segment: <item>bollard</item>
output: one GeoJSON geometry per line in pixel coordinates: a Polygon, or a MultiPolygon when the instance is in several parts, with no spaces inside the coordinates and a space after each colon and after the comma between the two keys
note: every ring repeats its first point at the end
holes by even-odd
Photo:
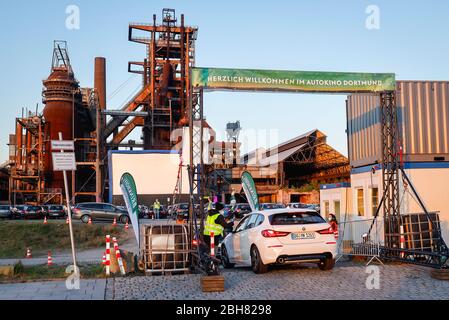
{"type": "Polygon", "coordinates": [[[117,259],[118,264],[120,269],[121,274],[124,275],[126,274],[120,252],[117,240],[114,236],[113,241],[114,249],[117,259]]]}
{"type": "MultiPolygon", "coordinates": [[[[401,249],[405,249],[405,245],[404,228],[402,224],[400,227],[400,247],[401,249]]],[[[399,257],[404,258],[405,254],[402,250],[399,257]]]]}
{"type": "Polygon", "coordinates": [[[211,255],[212,257],[215,256],[215,249],[214,236],[214,232],[210,232],[210,243],[211,255]]]}
{"type": "Polygon", "coordinates": [[[110,274],[110,235],[107,235],[106,238],[106,275],[109,276],[110,274]]]}

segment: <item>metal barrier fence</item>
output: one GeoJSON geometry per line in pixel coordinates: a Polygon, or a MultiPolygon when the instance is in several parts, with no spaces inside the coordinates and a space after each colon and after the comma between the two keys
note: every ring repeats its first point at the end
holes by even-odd
{"type": "Polygon", "coordinates": [[[368,266],[374,259],[381,263],[380,258],[380,249],[383,244],[384,238],[384,226],[383,219],[378,218],[376,219],[353,220],[343,221],[339,223],[339,236],[337,244],[338,251],[337,256],[337,261],[344,256],[361,256],[370,258],[367,264],[368,266]]]}

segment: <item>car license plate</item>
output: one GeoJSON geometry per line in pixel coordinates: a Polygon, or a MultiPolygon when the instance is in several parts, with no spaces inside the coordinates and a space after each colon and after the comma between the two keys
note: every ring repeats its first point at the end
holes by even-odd
{"type": "Polygon", "coordinates": [[[292,240],[302,240],[315,239],[315,233],[313,232],[304,232],[300,233],[293,233],[291,234],[292,240]]]}

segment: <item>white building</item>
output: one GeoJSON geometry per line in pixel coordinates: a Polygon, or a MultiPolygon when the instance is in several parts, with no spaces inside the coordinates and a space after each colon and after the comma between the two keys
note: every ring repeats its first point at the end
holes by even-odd
{"type": "MultiPolygon", "coordinates": [[[[443,237],[449,242],[449,86],[449,82],[413,81],[398,81],[396,102],[398,107],[398,117],[400,142],[403,148],[403,167],[429,212],[439,212],[443,237]]],[[[347,106],[348,122],[347,126],[349,157],[351,168],[351,184],[343,186],[325,185],[321,187],[320,196],[322,214],[335,213],[342,219],[344,214],[353,219],[365,219],[372,218],[382,197],[381,150],[379,96],[367,94],[357,94],[348,97],[347,106]]],[[[401,214],[424,212],[407,184],[400,181],[400,202],[401,214]]],[[[380,215],[384,216],[381,209],[380,215]]]]}

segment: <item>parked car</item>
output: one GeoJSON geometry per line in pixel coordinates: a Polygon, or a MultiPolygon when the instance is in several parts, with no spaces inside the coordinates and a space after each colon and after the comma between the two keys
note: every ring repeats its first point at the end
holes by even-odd
{"type": "Polygon", "coordinates": [[[181,203],[179,204],[175,204],[174,207],[174,214],[173,218],[175,219],[178,217],[176,216],[180,214],[184,215],[184,219],[187,220],[188,220],[189,216],[189,203],[181,203]]]}
{"type": "Polygon", "coordinates": [[[19,205],[12,208],[12,213],[14,218],[25,219],[43,219],[45,215],[45,212],[41,206],[27,205],[19,205]]]}
{"type": "Polygon", "coordinates": [[[263,203],[261,204],[260,205],[260,210],[265,210],[280,209],[285,208],[287,207],[283,204],[273,203],[263,203]]]}
{"type": "Polygon", "coordinates": [[[94,222],[95,220],[112,221],[116,218],[118,223],[119,222],[124,224],[130,221],[127,211],[120,208],[111,204],[105,203],[78,203],[74,208],[72,214],[72,218],[81,220],[84,223],[88,223],[90,217],[94,222]]]}
{"type": "Polygon", "coordinates": [[[66,215],[66,211],[63,205],[45,205],[44,207],[43,205],[45,216],[48,218],[64,218],[66,215]]]}
{"type": "Polygon", "coordinates": [[[11,211],[11,207],[8,205],[0,205],[0,219],[11,219],[13,216],[11,211]]]}
{"type": "MultiPolygon", "coordinates": [[[[139,219],[142,219],[149,216],[149,210],[148,206],[144,205],[140,205],[138,206],[139,208],[139,219]]],[[[126,208],[125,209],[126,211],[126,208]]]]}
{"type": "Polygon", "coordinates": [[[318,204],[311,204],[310,203],[309,208],[318,212],[319,214],[320,212],[320,205],[318,204]]]}
{"type": "Polygon", "coordinates": [[[251,266],[254,273],[263,273],[267,271],[269,265],[279,265],[297,263],[316,263],[321,270],[331,270],[334,266],[337,247],[336,241],[332,227],[316,212],[306,209],[274,209],[272,210],[254,212],[243,218],[233,232],[228,235],[221,244],[221,257],[224,267],[231,268],[236,265],[243,266],[251,266]]]}
{"type": "Polygon", "coordinates": [[[297,202],[293,203],[289,203],[287,206],[288,208],[295,209],[306,209],[310,208],[310,205],[308,204],[297,202]]]}

